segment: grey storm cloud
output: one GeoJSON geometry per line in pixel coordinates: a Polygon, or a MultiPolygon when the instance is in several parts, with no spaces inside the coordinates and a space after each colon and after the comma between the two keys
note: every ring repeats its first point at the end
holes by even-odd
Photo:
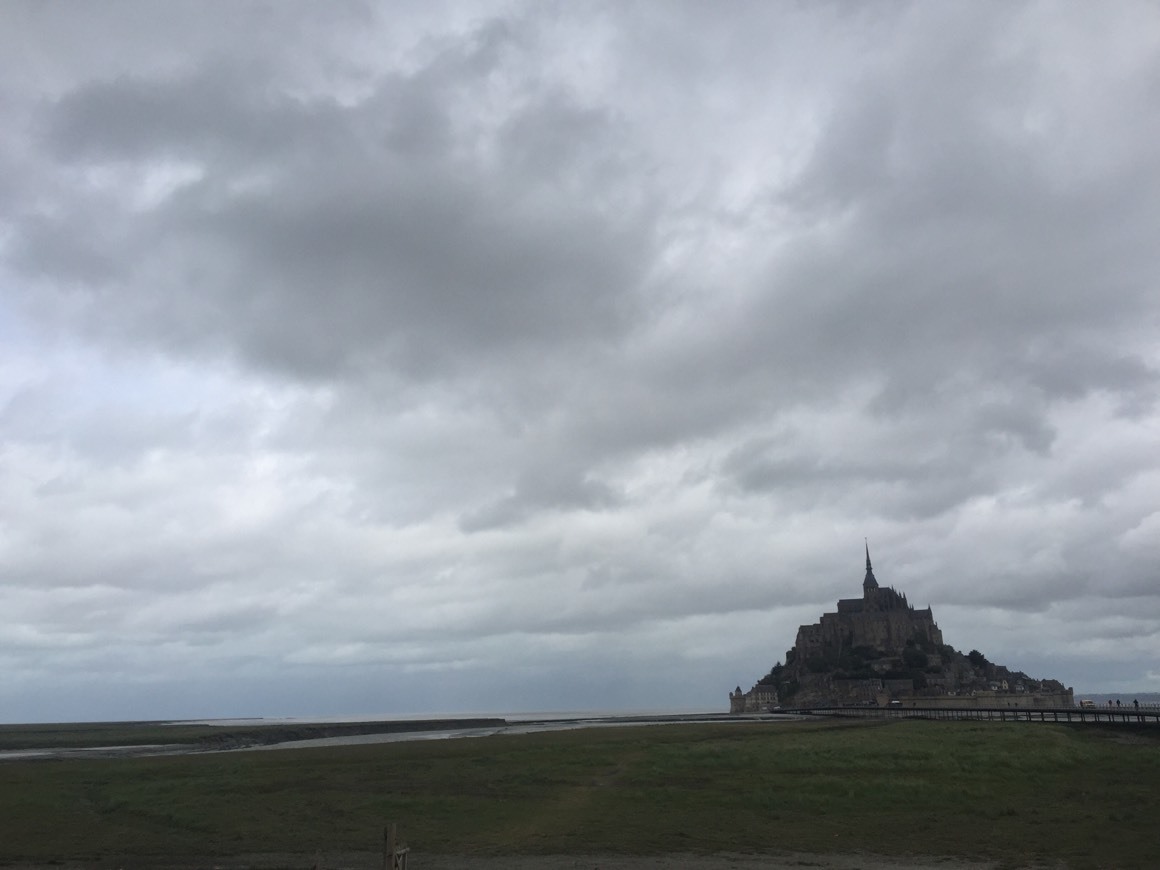
{"type": "Polygon", "coordinates": [[[99,331],[119,331],[125,338],[180,346],[219,345],[223,338],[247,360],[295,375],[324,377],[376,362],[422,373],[466,358],[620,333],[651,246],[649,227],[600,199],[599,188],[627,170],[615,156],[586,166],[583,145],[605,151],[617,135],[600,113],[566,105],[566,94],[532,95],[506,118],[461,132],[491,139],[466,148],[453,135],[455,109],[467,109],[477,78],[491,71],[466,50],[453,71],[391,79],[355,107],[270,94],[268,82],[248,82],[245,70],[215,69],[171,81],[117,79],[64,96],[50,111],[45,144],[71,166],[87,161],[121,167],[161,160],[151,171],[164,176],[173,161],[194,177],[159,206],[145,211],[117,201],[123,190],[98,191],[83,212],[58,212],[30,221],[12,248],[26,275],[66,281],[85,271],[99,282],[87,316],[99,331]],[[577,136],[569,154],[554,146],[561,130],[577,136]],[[538,153],[550,148],[557,161],[548,174],[538,153]],[[580,198],[568,187],[580,185],[593,195],[580,198]]]}
{"type": "Polygon", "coordinates": [[[10,718],[719,706],[724,690],[764,673],[792,642],[795,629],[856,585],[863,537],[870,538],[880,578],[934,608],[948,641],[1089,689],[1160,687],[1157,486],[1160,168],[1160,21],[1154,7],[954,3],[729,5],[417,4],[150,4],[108,1],[79,7],[13,2],[0,13],[0,310],[0,702],[10,718]]]}

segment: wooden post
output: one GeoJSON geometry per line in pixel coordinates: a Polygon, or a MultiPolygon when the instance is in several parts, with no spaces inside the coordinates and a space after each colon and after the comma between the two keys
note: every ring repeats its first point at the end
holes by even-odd
{"type": "Polygon", "coordinates": [[[383,870],[394,870],[394,860],[396,845],[396,824],[393,822],[388,822],[384,829],[384,845],[383,870]]]}

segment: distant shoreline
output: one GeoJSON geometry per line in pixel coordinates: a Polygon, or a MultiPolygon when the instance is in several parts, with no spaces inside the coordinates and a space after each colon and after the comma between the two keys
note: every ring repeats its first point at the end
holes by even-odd
{"type": "Polygon", "coordinates": [[[521,719],[494,717],[461,717],[330,722],[242,720],[210,720],[126,723],[66,723],[58,725],[0,725],[0,761],[107,757],[112,758],[285,749],[535,733],[544,731],[697,722],[740,722],[780,718],[763,714],[687,713],[589,715],[572,713],[521,719]]]}

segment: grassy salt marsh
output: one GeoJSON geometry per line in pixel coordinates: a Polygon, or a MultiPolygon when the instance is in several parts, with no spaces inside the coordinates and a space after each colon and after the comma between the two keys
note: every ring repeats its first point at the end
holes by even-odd
{"type": "Polygon", "coordinates": [[[295,854],[374,850],[385,819],[395,819],[416,853],[473,855],[735,853],[795,852],[954,856],[999,861],[1008,866],[1147,867],[1160,862],[1160,734],[1140,730],[1019,724],[901,721],[884,723],[685,724],[268,752],[218,753],[146,758],[12,761],[0,764],[0,863],[86,860],[103,863],[128,857],[223,856],[272,852],[295,854]]]}

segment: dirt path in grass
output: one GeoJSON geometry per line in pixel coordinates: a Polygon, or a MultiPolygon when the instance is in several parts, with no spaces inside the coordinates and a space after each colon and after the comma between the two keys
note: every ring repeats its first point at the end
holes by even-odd
{"type": "MultiPolygon", "coordinates": [[[[790,870],[896,870],[993,870],[997,864],[942,857],[889,858],[880,856],[852,854],[816,855],[801,853],[766,856],[733,854],[703,855],[674,854],[651,856],[598,855],[556,855],[493,857],[413,854],[409,855],[408,870],[790,870]]],[[[237,857],[150,859],[108,856],[101,861],[83,862],[64,861],[51,864],[0,864],[2,870],[190,870],[269,870],[297,868],[304,870],[382,870],[382,854],[370,853],[283,854],[242,855],[237,857]]]]}

